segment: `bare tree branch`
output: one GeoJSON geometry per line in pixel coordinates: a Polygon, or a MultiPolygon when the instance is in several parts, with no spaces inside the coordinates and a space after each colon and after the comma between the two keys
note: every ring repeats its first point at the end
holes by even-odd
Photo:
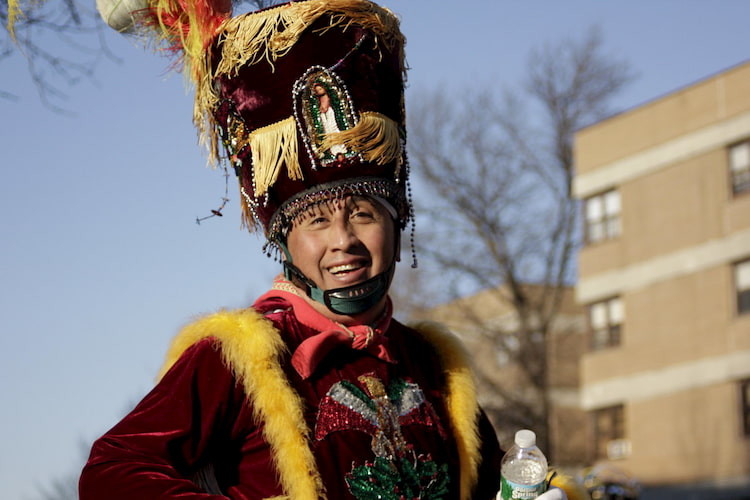
{"type": "MultiPolygon", "coordinates": [[[[103,60],[119,61],[106,44],[106,34],[111,30],[104,24],[94,6],[94,2],[85,2],[81,0],[64,0],[60,1],[31,1],[24,5],[23,14],[15,24],[15,42],[8,29],[8,1],[0,1],[0,19],[4,32],[0,39],[0,63],[20,51],[26,59],[28,73],[42,102],[52,110],[61,113],[72,114],[66,105],[69,89],[83,80],[94,81],[97,69],[103,60]]],[[[245,5],[251,8],[266,8],[280,2],[276,0],[236,0],[234,4],[238,7],[245,5]]],[[[0,98],[15,100],[19,98],[7,90],[0,88],[0,98]]]]}
{"type": "Polygon", "coordinates": [[[68,98],[66,89],[85,79],[93,80],[97,68],[103,59],[117,60],[106,44],[104,34],[105,28],[93,6],[85,6],[75,0],[66,0],[62,2],[35,2],[29,4],[15,25],[15,42],[11,38],[7,25],[8,13],[8,2],[0,2],[0,17],[6,34],[0,41],[0,61],[11,57],[18,49],[26,59],[28,72],[42,102],[54,111],[69,113],[62,103],[68,98]]]}
{"type": "Polygon", "coordinates": [[[550,450],[548,422],[550,409],[547,346],[566,291],[575,276],[574,257],[580,241],[577,202],[570,196],[574,169],[572,141],[574,132],[608,113],[609,100],[633,78],[627,65],[604,53],[600,32],[592,28],[580,41],[570,40],[541,47],[530,55],[526,84],[520,92],[467,91],[450,93],[445,90],[421,92],[410,104],[409,142],[411,163],[431,195],[420,215],[420,254],[428,264],[423,272],[433,288],[459,292],[452,299],[482,291],[475,298],[484,308],[465,300],[452,311],[452,320],[472,335],[487,364],[479,379],[490,407],[490,415],[498,426],[535,428],[542,446],[550,450]],[[499,321],[489,308],[511,312],[513,321],[499,321]]]}

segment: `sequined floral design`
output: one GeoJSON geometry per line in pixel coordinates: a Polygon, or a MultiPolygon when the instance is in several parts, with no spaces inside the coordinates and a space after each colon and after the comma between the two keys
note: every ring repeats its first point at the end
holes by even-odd
{"type": "Polygon", "coordinates": [[[319,66],[313,66],[295,83],[294,90],[297,120],[313,163],[316,158],[322,166],[338,166],[357,156],[357,152],[351,150],[342,144],[333,144],[327,147],[323,144],[326,136],[350,129],[356,125],[357,120],[350,97],[343,82],[333,71],[319,66]]]}
{"type": "Polygon", "coordinates": [[[376,458],[353,468],[346,478],[351,494],[359,500],[381,499],[388,500],[415,499],[441,499],[447,494],[449,478],[446,464],[436,464],[429,455],[417,455],[403,437],[402,426],[418,424],[435,427],[444,440],[446,435],[432,406],[425,400],[423,392],[416,384],[399,379],[386,388],[382,382],[371,373],[358,378],[362,388],[349,381],[342,381],[333,385],[321,402],[315,432],[316,439],[320,440],[332,432],[343,430],[359,430],[372,436],[372,449],[376,458]]]}

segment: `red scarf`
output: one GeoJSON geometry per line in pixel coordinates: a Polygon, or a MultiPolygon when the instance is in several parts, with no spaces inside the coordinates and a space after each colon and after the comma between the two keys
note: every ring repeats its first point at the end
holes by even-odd
{"type": "Polygon", "coordinates": [[[343,345],[367,352],[389,363],[395,363],[387,349],[388,339],[385,333],[389,327],[392,315],[392,304],[388,297],[384,313],[374,326],[364,325],[354,325],[346,326],[325,317],[312,307],[293,284],[279,276],[275,280],[271,290],[259,298],[258,302],[274,297],[279,297],[291,304],[297,320],[304,325],[320,332],[305,339],[294,352],[291,359],[293,367],[303,379],[309,378],[326,355],[334,348],[343,345]]]}

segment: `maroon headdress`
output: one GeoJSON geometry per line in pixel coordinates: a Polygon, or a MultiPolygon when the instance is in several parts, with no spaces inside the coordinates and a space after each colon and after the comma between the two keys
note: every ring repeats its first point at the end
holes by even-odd
{"type": "Polygon", "coordinates": [[[194,119],[202,138],[208,143],[211,162],[225,158],[231,163],[239,180],[244,222],[251,228],[262,227],[270,243],[282,242],[293,218],[312,204],[351,194],[373,195],[387,200],[395,209],[402,229],[412,218],[405,147],[404,83],[405,79],[404,41],[396,15],[368,0],[304,0],[232,17],[230,0],[97,0],[100,11],[110,25],[121,31],[146,31],[181,55],[196,89],[194,119]]]}
{"type": "Polygon", "coordinates": [[[401,225],[405,226],[413,214],[407,194],[407,166],[405,157],[404,70],[403,40],[397,18],[389,11],[365,0],[307,0],[239,16],[222,25],[212,46],[210,61],[213,83],[206,109],[239,179],[245,219],[251,226],[262,225],[270,242],[284,241],[284,233],[295,216],[312,204],[350,194],[374,195],[388,200],[396,209],[401,225]]]}

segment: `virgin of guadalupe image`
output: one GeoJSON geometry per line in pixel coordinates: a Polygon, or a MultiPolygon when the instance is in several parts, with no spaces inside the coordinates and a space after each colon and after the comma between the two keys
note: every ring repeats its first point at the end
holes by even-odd
{"type": "Polygon", "coordinates": [[[321,150],[321,146],[326,135],[343,131],[354,126],[348,112],[349,105],[343,92],[331,81],[323,81],[317,78],[309,87],[308,109],[306,114],[308,119],[308,129],[314,150],[323,165],[330,165],[343,157],[347,158],[355,155],[356,153],[348,150],[343,144],[334,144],[329,149],[321,150]]]}

